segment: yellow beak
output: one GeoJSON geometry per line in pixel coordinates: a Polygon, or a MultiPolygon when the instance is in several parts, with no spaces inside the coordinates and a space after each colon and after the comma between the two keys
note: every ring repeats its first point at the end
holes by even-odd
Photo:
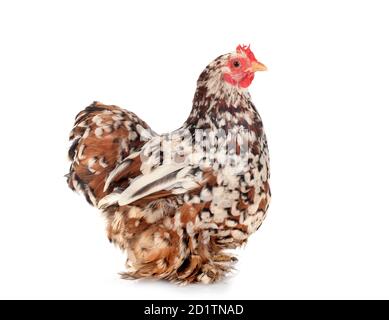
{"type": "Polygon", "coordinates": [[[266,71],[267,69],[267,67],[263,64],[257,61],[253,61],[251,67],[252,67],[252,71],[254,72],[259,71],[266,71]]]}

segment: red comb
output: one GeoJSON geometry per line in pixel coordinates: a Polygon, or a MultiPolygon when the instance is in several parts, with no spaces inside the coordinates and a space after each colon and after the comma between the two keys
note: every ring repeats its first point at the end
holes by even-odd
{"type": "Polygon", "coordinates": [[[251,61],[256,61],[256,59],[253,53],[250,49],[250,45],[246,46],[247,45],[238,45],[236,49],[236,52],[239,53],[244,53],[250,60],[251,61]]]}

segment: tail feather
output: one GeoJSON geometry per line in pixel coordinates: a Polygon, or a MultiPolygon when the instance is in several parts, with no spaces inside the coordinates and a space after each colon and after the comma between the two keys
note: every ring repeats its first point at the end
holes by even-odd
{"type": "MultiPolygon", "coordinates": [[[[117,181],[108,188],[104,189],[106,181],[110,173],[127,157],[131,154],[136,152],[148,141],[144,136],[144,132],[148,132],[151,137],[152,132],[147,124],[134,114],[119,107],[111,105],[105,105],[98,102],[95,102],[77,115],[74,126],[70,134],[71,145],[68,154],[71,164],[67,179],[70,188],[85,195],[88,202],[95,206],[101,198],[112,192],[114,188],[119,186],[124,188],[128,186],[128,176],[123,177],[122,181],[117,181]]],[[[136,172],[131,173],[136,176],[136,172]]]]}

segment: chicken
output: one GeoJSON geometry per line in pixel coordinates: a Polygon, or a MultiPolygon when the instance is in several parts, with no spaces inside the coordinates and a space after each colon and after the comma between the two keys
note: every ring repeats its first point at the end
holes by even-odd
{"type": "Polygon", "coordinates": [[[270,199],[268,146],[261,119],[247,90],[254,77],[254,72],[266,70],[265,66],[257,60],[249,47],[239,45],[234,52],[220,56],[208,65],[199,77],[191,111],[188,118],[180,128],[171,133],[158,135],[135,114],[119,107],[95,102],[77,115],[70,137],[71,143],[69,154],[71,165],[67,180],[70,188],[84,195],[89,203],[101,210],[107,221],[108,239],[127,253],[126,272],[121,275],[127,279],[149,278],[166,279],[176,283],[214,282],[222,278],[232,270],[237,259],[225,249],[233,249],[245,244],[249,236],[259,228],[265,218],[270,199]]]}

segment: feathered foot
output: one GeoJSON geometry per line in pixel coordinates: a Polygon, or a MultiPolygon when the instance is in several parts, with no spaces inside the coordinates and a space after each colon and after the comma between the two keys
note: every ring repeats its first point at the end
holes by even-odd
{"type": "Polygon", "coordinates": [[[134,280],[143,278],[164,279],[175,283],[182,284],[201,283],[208,284],[216,282],[224,278],[229,273],[234,270],[234,265],[237,261],[236,257],[225,254],[219,254],[214,256],[212,261],[202,262],[201,256],[193,255],[187,258],[184,262],[178,269],[174,270],[161,262],[156,262],[143,265],[137,269],[127,263],[128,271],[121,273],[121,278],[128,280],[134,280]]]}

